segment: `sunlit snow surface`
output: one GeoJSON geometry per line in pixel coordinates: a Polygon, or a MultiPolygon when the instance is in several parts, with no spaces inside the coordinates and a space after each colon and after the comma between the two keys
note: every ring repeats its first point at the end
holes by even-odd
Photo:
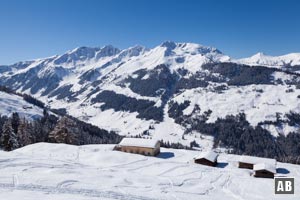
{"type": "Polygon", "coordinates": [[[289,196],[284,195],[274,196],[274,179],[255,178],[250,176],[251,170],[236,168],[236,162],[240,156],[221,154],[219,158],[220,164],[215,168],[194,164],[191,159],[199,152],[183,150],[161,149],[162,153],[157,157],[150,157],[120,152],[112,151],[113,145],[100,145],[74,146],[62,144],[54,144],[38,143],[10,152],[0,152],[0,199],[11,200],[21,199],[26,200],[38,199],[49,200],[85,200],[102,199],[106,200],[117,199],[135,200],[166,199],[194,200],[205,199],[225,200],[240,199],[300,199],[300,192],[297,188],[300,188],[300,167],[297,165],[278,163],[277,167],[282,174],[276,174],[280,176],[290,176],[295,177],[296,184],[296,194],[289,196]]]}
{"type": "Polygon", "coordinates": [[[24,117],[28,119],[36,119],[42,117],[43,113],[43,111],[42,109],[27,102],[21,97],[16,95],[10,94],[3,92],[0,91],[0,115],[10,116],[12,113],[16,112],[18,113],[20,117],[24,117]]]}
{"type": "MultiPolygon", "coordinates": [[[[287,120],[285,115],[291,111],[300,113],[300,90],[294,85],[285,83],[292,80],[300,81],[299,77],[279,71],[273,73],[272,78],[275,84],[259,84],[242,86],[238,87],[224,83],[223,86],[227,86],[226,90],[218,92],[214,89],[221,84],[210,82],[206,88],[201,87],[183,90],[170,97],[164,109],[164,118],[162,122],[138,118],[139,113],[112,109],[104,110],[100,107],[106,103],[96,103],[92,100],[103,91],[110,91],[126,97],[153,102],[155,107],[164,106],[161,96],[143,95],[132,90],[128,83],[122,84],[128,77],[137,78],[137,74],[141,69],[148,72],[141,78],[146,81],[154,69],[162,64],[168,67],[172,73],[178,73],[180,69],[188,70],[185,78],[189,78],[199,72],[209,75],[220,76],[202,68],[204,64],[209,63],[230,62],[246,64],[253,66],[260,65],[285,69],[286,65],[297,68],[300,63],[300,53],[295,53],[274,57],[259,53],[249,58],[239,59],[233,59],[214,48],[191,43],[176,43],[168,41],[151,49],[139,46],[135,46],[121,51],[110,45],[100,48],[80,47],[61,55],[26,62],[22,62],[12,66],[10,70],[1,73],[0,77],[9,78],[29,72],[35,72],[39,79],[46,80],[53,75],[61,79],[56,89],[68,88],[71,92],[63,99],[57,97],[68,91],[62,90],[55,95],[44,95],[47,85],[41,84],[36,93],[31,91],[32,87],[25,87],[27,80],[15,80],[12,87],[18,88],[18,92],[31,94],[52,108],[65,108],[70,115],[104,129],[115,131],[122,135],[138,135],[152,127],[156,130],[150,131],[153,138],[173,142],[179,142],[188,146],[193,140],[203,146],[212,146],[213,139],[199,133],[184,135],[185,127],[178,125],[168,115],[168,103],[172,101],[182,103],[186,100],[191,102],[190,106],[184,110],[184,114],[190,114],[197,104],[200,108],[202,114],[210,109],[212,112],[207,122],[213,122],[228,115],[236,115],[244,112],[250,124],[255,126],[260,122],[276,120],[276,113],[280,113],[283,120],[287,120]],[[207,137],[204,145],[201,137],[207,137]],[[87,73],[91,75],[86,77],[87,73]]],[[[298,127],[291,126],[286,123],[280,126],[268,125],[263,126],[275,137],[281,134],[287,135],[288,133],[297,131],[298,127]]]]}
{"type": "Polygon", "coordinates": [[[286,65],[294,66],[295,65],[300,65],[300,53],[292,53],[284,55],[278,56],[274,56],[266,55],[263,53],[260,52],[250,57],[234,60],[233,61],[238,63],[250,65],[254,66],[257,65],[268,66],[273,67],[277,67],[279,68],[286,65]]]}

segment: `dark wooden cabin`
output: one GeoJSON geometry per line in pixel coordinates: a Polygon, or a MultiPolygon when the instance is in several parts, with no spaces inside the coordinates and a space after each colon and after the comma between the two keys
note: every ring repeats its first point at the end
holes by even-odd
{"type": "Polygon", "coordinates": [[[255,164],[262,163],[266,163],[270,165],[275,165],[276,167],[276,161],[275,159],[265,158],[249,156],[241,156],[238,162],[238,167],[240,168],[253,169],[255,164]]]}
{"type": "Polygon", "coordinates": [[[254,177],[267,178],[274,178],[274,176],[276,173],[276,167],[274,166],[263,163],[258,164],[254,165],[254,175],[253,175],[254,177]]]}
{"type": "Polygon", "coordinates": [[[160,144],[158,140],[147,139],[141,138],[123,138],[121,142],[117,145],[116,145],[114,149],[117,150],[125,152],[130,153],[140,154],[150,156],[155,156],[159,154],[160,152],[160,144]]]}
{"type": "Polygon", "coordinates": [[[243,162],[239,162],[238,165],[239,168],[253,169],[254,165],[255,164],[243,162]]]}
{"type": "Polygon", "coordinates": [[[217,164],[217,160],[218,154],[214,152],[202,152],[200,155],[195,157],[194,160],[195,163],[204,165],[209,166],[215,167],[217,164]]]}

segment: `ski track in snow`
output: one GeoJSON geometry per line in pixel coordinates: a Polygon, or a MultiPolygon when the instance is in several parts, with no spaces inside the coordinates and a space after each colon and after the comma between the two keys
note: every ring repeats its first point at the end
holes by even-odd
{"type": "MultiPolygon", "coordinates": [[[[273,199],[273,179],[260,179],[250,176],[251,170],[240,169],[236,167],[237,156],[233,155],[221,154],[219,158],[220,162],[229,162],[224,168],[201,166],[190,161],[196,153],[195,151],[167,149],[162,148],[160,152],[165,153],[173,152],[174,156],[169,158],[151,157],[127,153],[112,151],[114,145],[88,145],[79,147],[70,145],[39,143],[10,152],[0,152],[0,199],[10,200],[21,199],[31,200],[38,196],[44,199],[54,199],[65,200],[70,199],[81,200],[102,199],[109,200],[113,199],[132,200],[196,200],[200,199],[227,200],[235,199],[240,200],[273,199]],[[73,155],[73,161],[69,156],[74,152],[79,152],[78,157],[73,155]],[[22,197],[27,194],[27,199],[22,197]]],[[[278,168],[286,168],[291,174],[278,174],[282,176],[292,176],[296,178],[295,188],[299,187],[299,166],[290,164],[278,163],[278,168]]],[[[297,191],[293,199],[299,199],[300,195],[297,191]]]]}
{"type": "Polygon", "coordinates": [[[81,195],[89,197],[109,198],[110,199],[131,200],[154,200],[156,199],[146,197],[138,196],[127,194],[120,193],[113,191],[102,191],[98,190],[82,189],[66,188],[46,186],[33,184],[23,185],[25,184],[17,184],[19,185],[12,184],[0,183],[0,189],[19,190],[28,191],[41,192],[51,194],[70,194],[81,195]]]}

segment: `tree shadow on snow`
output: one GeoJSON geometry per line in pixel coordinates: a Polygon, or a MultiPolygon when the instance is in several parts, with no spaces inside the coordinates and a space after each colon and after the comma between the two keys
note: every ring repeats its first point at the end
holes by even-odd
{"type": "Polygon", "coordinates": [[[277,168],[276,171],[277,173],[282,174],[288,174],[291,172],[287,169],[283,168],[277,168]]]}
{"type": "Polygon", "coordinates": [[[228,164],[229,163],[219,162],[221,163],[217,163],[216,167],[219,168],[225,168],[228,164]]]}
{"type": "Polygon", "coordinates": [[[174,157],[174,153],[172,152],[162,152],[156,156],[158,157],[156,158],[168,159],[174,157]]]}

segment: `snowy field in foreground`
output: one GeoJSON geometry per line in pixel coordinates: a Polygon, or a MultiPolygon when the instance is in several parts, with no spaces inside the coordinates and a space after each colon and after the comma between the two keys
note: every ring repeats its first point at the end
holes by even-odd
{"type": "Polygon", "coordinates": [[[300,199],[300,165],[278,163],[277,167],[283,173],[276,176],[290,176],[295,177],[295,186],[296,194],[291,196],[282,195],[274,196],[274,179],[255,178],[250,176],[251,170],[236,168],[236,162],[240,156],[222,154],[219,158],[220,165],[215,168],[194,164],[191,159],[198,153],[193,151],[166,149],[162,148],[162,153],[157,157],[150,157],[120,152],[112,151],[113,145],[88,145],[80,147],[62,144],[56,144],[38,143],[10,152],[0,151],[0,199],[11,200],[31,200],[35,199],[52,200],[88,200],[99,199],[103,200],[118,199],[135,200],[166,199],[194,200],[205,199],[248,199],[300,199]]]}

